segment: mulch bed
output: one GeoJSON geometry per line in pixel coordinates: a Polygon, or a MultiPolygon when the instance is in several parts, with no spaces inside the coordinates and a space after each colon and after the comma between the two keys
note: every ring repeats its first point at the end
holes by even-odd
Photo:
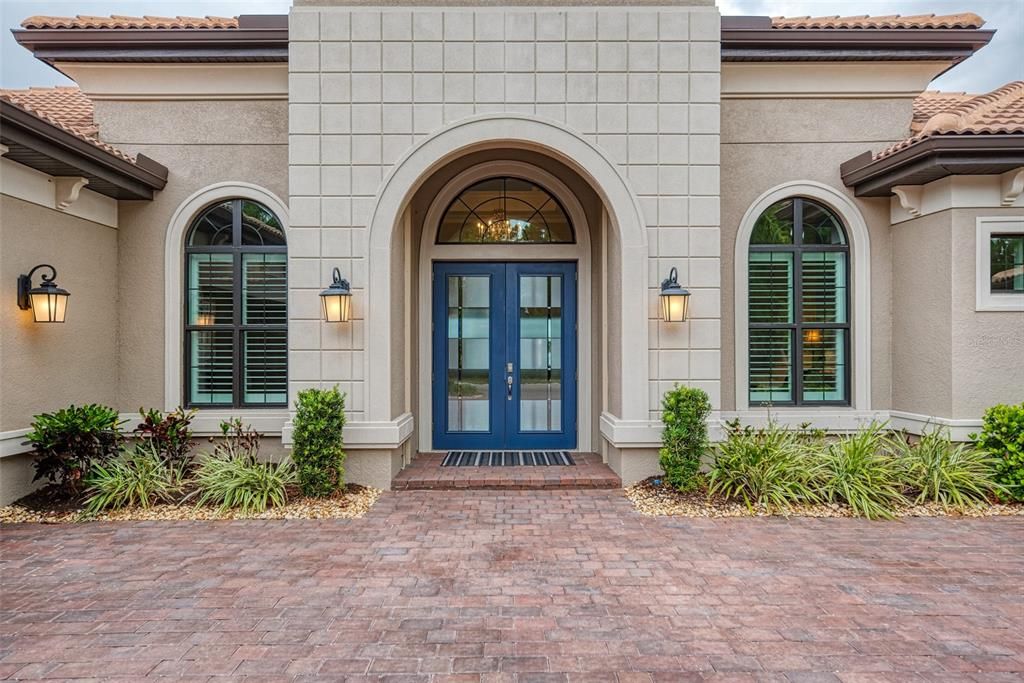
{"type": "MultiPolygon", "coordinates": [[[[664,483],[658,478],[652,477],[626,488],[625,495],[644,516],[672,516],[714,518],[773,516],[830,518],[855,516],[850,507],[844,504],[829,504],[795,505],[783,510],[770,510],[763,507],[750,508],[741,502],[729,501],[721,497],[709,497],[705,489],[681,494],[664,483]]],[[[1007,504],[992,502],[964,509],[944,508],[936,503],[909,504],[894,511],[896,517],[932,517],[955,516],[973,517],[1024,516],[1024,504],[1015,503],[1007,504]]]]}
{"type": "Polygon", "coordinates": [[[13,523],[43,523],[54,524],[96,521],[164,521],[199,520],[276,519],[309,519],[360,518],[370,509],[382,493],[380,489],[349,484],[344,489],[327,498],[307,498],[299,496],[297,489],[290,489],[286,506],[266,509],[263,513],[246,513],[232,509],[224,510],[211,506],[197,506],[191,503],[177,504],[159,504],[148,507],[132,507],[91,515],[83,511],[82,501],[70,499],[53,486],[47,486],[5,507],[0,507],[0,524],[13,523]]]}

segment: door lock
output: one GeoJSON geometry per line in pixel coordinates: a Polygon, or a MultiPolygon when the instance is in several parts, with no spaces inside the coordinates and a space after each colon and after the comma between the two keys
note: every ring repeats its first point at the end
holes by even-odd
{"type": "Polygon", "coordinates": [[[507,400],[511,401],[512,399],[514,378],[513,380],[513,365],[510,361],[506,365],[507,376],[506,380],[507,386],[507,400]]]}

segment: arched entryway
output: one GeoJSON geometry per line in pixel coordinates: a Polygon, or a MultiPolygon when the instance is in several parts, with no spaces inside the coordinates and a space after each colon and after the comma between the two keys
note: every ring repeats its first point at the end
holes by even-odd
{"type": "Polygon", "coordinates": [[[414,416],[417,435],[414,448],[425,451],[435,445],[432,433],[431,320],[433,264],[452,261],[501,264],[552,263],[573,264],[561,277],[572,277],[577,294],[576,311],[582,332],[576,339],[577,392],[574,398],[579,419],[577,448],[598,450],[598,419],[603,412],[621,419],[647,419],[649,402],[647,374],[623,370],[622,358],[647,358],[647,244],[638,203],[617,168],[586,140],[556,124],[518,116],[486,116],[463,121],[423,141],[394,167],[377,199],[369,225],[369,274],[365,373],[369,421],[384,423],[410,412],[414,416]],[[578,228],[574,243],[453,245],[437,243],[438,222],[455,193],[477,179],[519,177],[551,190],[578,228]]]}

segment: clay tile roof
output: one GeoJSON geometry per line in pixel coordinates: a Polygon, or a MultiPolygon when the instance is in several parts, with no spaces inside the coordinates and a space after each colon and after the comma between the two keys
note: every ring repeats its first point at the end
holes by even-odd
{"type": "Polygon", "coordinates": [[[0,89],[0,99],[19,107],[50,124],[111,154],[131,163],[135,163],[135,158],[100,140],[98,127],[95,122],[93,102],[76,86],[58,86],[54,87],[34,87],[22,90],[0,89]]]}
{"type": "Polygon", "coordinates": [[[976,14],[968,12],[959,14],[945,15],[926,14],[905,16],[897,15],[876,16],[862,15],[858,16],[786,17],[772,17],[772,27],[778,29],[979,29],[985,24],[984,20],[976,14]]]}
{"type": "Polygon", "coordinates": [[[917,98],[914,104],[914,119],[910,128],[915,134],[874,155],[875,159],[883,158],[930,137],[946,135],[1024,134],[1024,81],[1013,81],[989,93],[974,95],[962,93],[947,93],[925,92],[917,98]]]}
{"type": "Polygon", "coordinates": [[[183,16],[169,17],[147,16],[96,16],[78,15],[74,17],[40,16],[33,16],[24,20],[21,25],[24,29],[234,29],[238,28],[238,17],[191,17],[183,16]]]}

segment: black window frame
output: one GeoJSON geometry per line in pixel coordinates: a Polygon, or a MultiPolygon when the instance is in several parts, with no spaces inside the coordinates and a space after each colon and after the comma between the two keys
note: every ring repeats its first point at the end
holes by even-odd
{"type": "Polygon", "coordinates": [[[286,341],[285,366],[286,387],[288,375],[288,326],[287,313],[284,324],[242,324],[243,305],[242,266],[243,254],[260,254],[279,253],[285,255],[285,306],[287,311],[288,272],[287,261],[287,244],[270,246],[249,244],[242,244],[242,202],[249,202],[257,205],[275,217],[280,225],[280,217],[262,202],[246,198],[233,197],[216,200],[195,214],[186,233],[183,266],[184,299],[182,309],[184,335],[182,347],[184,372],[182,376],[184,404],[185,408],[208,409],[251,409],[288,407],[287,388],[285,401],[272,403],[265,402],[251,403],[244,402],[244,373],[245,363],[243,343],[244,333],[250,331],[284,331],[286,341]],[[194,254],[232,254],[232,324],[197,325],[189,324],[189,270],[190,256],[194,254]],[[196,403],[192,401],[190,376],[192,368],[190,349],[192,333],[205,331],[232,331],[232,403],[196,403]],[[232,203],[232,240],[230,246],[222,245],[191,246],[191,239],[201,220],[209,209],[228,202],[232,203]]]}
{"type": "Polygon", "coordinates": [[[754,244],[752,231],[748,248],[747,267],[748,287],[747,316],[748,336],[746,353],[748,358],[747,375],[747,399],[750,406],[835,407],[850,407],[852,403],[851,383],[852,375],[852,252],[849,239],[849,231],[836,211],[820,201],[801,196],[790,196],[773,203],[765,212],[782,202],[793,201],[793,240],[791,244],[754,244]],[[793,323],[753,323],[750,319],[750,259],[748,255],[753,252],[793,253],[792,281],[793,289],[793,323]],[[838,252],[846,254],[845,293],[846,323],[803,322],[802,264],[804,253],[838,252]],[[792,374],[791,401],[751,401],[751,385],[750,374],[752,365],[750,335],[753,330],[789,330],[792,353],[790,364],[792,374]],[[845,331],[843,335],[844,357],[843,376],[844,398],[840,400],[803,400],[803,365],[804,333],[806,329],[824,330],[833,329],[845,331]],[[805,244],[803,240],[803,209],[806,201],[824,210],[833,217],[842,235],[844,244],[839,245],[805,244]]]}
{"type": "Polygon", "coordinates": [[[435,235],[435,244],[446,246],[505,246],[514,247],[518,246],[555,245],[573,245],[577,243],[576,229],[571,217],[562,202],[555,193],[551,192],[548,188],[532,179],[513,174],[505,174],[485,177],[474,181],[460,190],[444,209],[437,224],[435,235]],[[507,180],[517,180],[529,183],[544,191],[550,198],[538,207],[529,206],[535,209],[534,215],[540,215],[540,212],[549,201],[554,203],[565,217],[572,238],[568,241],[529,242],[525,241],[482,242],[456,241],[442,241],[440,232],[446,218],[454,205],[460,201],[469,211],[471,215],[477,215],[474,207],[469,206],[462,198],[465,193],[480,184],[496,180],[502,180],[501,198],[507,197],[507,180]]]}

